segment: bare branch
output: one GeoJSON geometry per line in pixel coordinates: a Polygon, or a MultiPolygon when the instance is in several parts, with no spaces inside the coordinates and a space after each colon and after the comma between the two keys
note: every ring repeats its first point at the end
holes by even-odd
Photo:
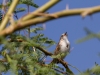
{"type": "Polygon", "coordinates": [[[37,48],[43,52],[44,53],[46,54],[44,55],[50,55],[48,56],[54,55],[41,47],[37,46],[36,48],[37,48]]]}
{"type": "Polygon", "coordinates": [[[81,15],[83,18],[87,16],[87,15],[91,15],[92,14],[92,10],[90,9],[88,9],[81,14],[81,15]]]}
{"type": "Polygon", "coordinates": [[[79,69],[74,66],[73,66],[69,64],[68,65],[74,68],[81,73],[82,73],[79,69]]]}
{"type": "Polygon", "coordinates": [[[57,69],[53,69],[63,74],[69,74],[69,73],[61,71],[57,69]]]}
{"type": "Polygon", "coordinates": [[[58,59],[61,64],[66,68],[66,72],[68,72],[72,75],[74,75],[74,73],[69,69],[68,64],[68,63],[63,60],[59,59],[58,59]]]}
{"type": "MultiPolygon", "coordinates": [[[[81,15],[83,12],[83,14],[87,12],[86,11],[91,9],[91,14],[95,13],[100,12],[100,6],[94,6],[96,7],[85,8],[75,9],[65,10],[51,14],[49,15],[54,15],[58,17],[56,18],[53,16],[40,17],[32,19],[25,21],[20,22],[22,21],[20,21],[16,24],[15,25],[11,25],[1,32],[0,33],[1,36],[5,36],[10,34],[13,33],[13,32],[18,30],[32,25],[35,24],[43,23],[51,20],[59,18],[68,16],[81,15]]],[[[85,15],[85,16],[90,14],[88,13],[86,14],[85,15]]]]}

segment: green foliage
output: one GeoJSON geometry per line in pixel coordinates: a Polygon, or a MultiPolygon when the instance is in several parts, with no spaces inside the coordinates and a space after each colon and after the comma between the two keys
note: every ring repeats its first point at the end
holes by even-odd
{"type": "Polygon", "coordinates": [[[37,28],[33,28],[29,31],[32,32],[37,33],[37,31],[40,31],[44,29],[41,27],[35,27],[37,28]]]}
{"type": "Polygon", "coordinates": [[[0,72],[4,72],[6,70],[5,65],[4,63],[0,62],[0,72]]]}
{"type": "MultiPolygon", "coordinates": [[[[23,4],[37,8],[40,7],[38,5],[33,2],[33,0],[20,0],[18,4],[18,5],[23,4]]],[[[7,6],[3,6],[2,2],[0,5],[0,9],[4,11],[6,14],[6,11],[4,10],[8,10],[10,5],[11,5],[11,4],[13,0],[8,0],[10,1],[6,1],[8,2],[4,4],[7,6]],[[5,8],[6,9],[4,9],[4,8],[5,8]]],[[[18,20],[17,14],[15,13],[19,13],[22,12],[26,10],[26,8],[25,8],[19,7],[21,8],[16,8],[14,11],[15,16],[18,20]]],[[[0,24],[2,20],[2,14],[0,10],[0,24]]]]}
{"type": "Polygon", "coordinates": [[[56,73],[53,69],[48,67],[49,66],[44,66],[40,65],[43,64],[41,63],[46,61],[42,61],[46,58],[43,58],[45,55],[42,51],[36,48],[37,46],[41,46],[41,47],[45,48],[49,47],[46,45],[52,45],[56,43],[52,40],[44,36],[44,34],[38,32],[40,31],[44,28],[40,27],[36,27],[35,29],[35,27],[31,30],[34,30],[30,33],[32,34],[35,35],[29,38],[26,37],[18,34],[16,33],[14,33],[10,35],[5,39],[6,38],[0,38],[3,40],[1,41],[3,45],[2,44],[2,49],[0,51],[2,58],[3,56],[2,60],[6,60],[6,62],[6,66],[4,63],[5,63],[5,62],[1,62],[4,64],[1,64],[0,63],[1,67],[4,67],[0,70],[3,72],[6,72],[10,70],[12,73],[13,74],[19,75],[20,73],[20,75],[24,74],[31,75],[37,74],[44,75],[44,74],[49,75],[53,74],[56,75],[56,73]],[[22,42],[20,42],[16,39],[23,39],[22,42]]]}
{"type": "MultiPolygon", "coordinates": [[[[20,4],[24,4],[37,8],[40,7],[32,1],[34,0],[20,0],[19,3],[20,4]]],[[[9,0],[6,5],[9,7],[11,4],[13,0],[9,0]]],[[[2,7],[2,2],[0,5],[1,10],[3,6],[2,7]]]]}
{"type": "Polygon", "coordinates": [[[91,69],[86,70],[86,71],[79,75],[100,75],[100,66],[98,65],[95,66],[91,69]]]}
{"type": "Polygon", "coordinates": [[[55,42],[47,37],[44,37],[44,33],[43,35],[42,33],[36,34],[40,31],[44,29],[41,27],[35,27],[37,28],[33,28],[29,31],[32,33],[35,33],[36,36],[35,36],[30,39],[34,40],[29,42],[34,42],[32,41],[37,42],[38,42],[41,47],[42,45],[42,47],[47,44],[48,44],[47,48],[50,47],[50,46],[55,44],[55,42]]]}
{"type": "Polygon", "coordinates": [[[25,8],[16,8],[14,12],[14,13],[18,13],[22,12],[26,10],[25,8]]]}
{"type": "Polygon", "coordinates": [[[19,4],[25,4],[31,6],[38,8],[39,6],[36,4],[31,0],[20,0],[19,4]]]}
{"type": "Polygon", "coordinates": [[[65,56],[65,55],[69,53],[61,53],[57,55],[53,55],[50,57],[55,58],[61,58],[65,56]]]}
{"type": "Polygon", "coordinates": [[[92,72],[95,74],[100,74],[100,66],[98,66],[100,65],[96,66],[92,68],[92,72]]]}
{"type": "Polygon", "coordinates": [[[84,29],[87,34],[88,35],[76,41],[76,43],[80,43],[84,42],[93,38],[98,38],[96,39],[100,40],[100,33],[94,33],[88,29],[86,28],[84,28],[84,29]]]}

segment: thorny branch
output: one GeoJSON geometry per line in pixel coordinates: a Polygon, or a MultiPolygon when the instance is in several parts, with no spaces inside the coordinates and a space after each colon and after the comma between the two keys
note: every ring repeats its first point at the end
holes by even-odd
{"type": "MultiPolygon", "coordinates": [[[[58,18],[71,16],[78,15],[82,15],[80,16],[84,17],[88,15],[90,15],[94,13],[100,12],[100,6],[94,6],[96,7],[85,8],[75,9],[65,10],[58,12],[50,14],[44,16],[44,13],[42,16],[44,17],[39,17],[31,19],[25,21],[21,21],[21,18],[20,20],[20,21],[19,21],[13,25],[11,25],[5,29],[1,31],[3,32],[0,32],[0,36],[6,36],[20,29],[22,29],[29,26],[34,25],[41,23],[43,23],[54,19],[58,19],[58,18]]],[[[31,14],[34,15],[35,15],[35,13],[31,14]]]]}

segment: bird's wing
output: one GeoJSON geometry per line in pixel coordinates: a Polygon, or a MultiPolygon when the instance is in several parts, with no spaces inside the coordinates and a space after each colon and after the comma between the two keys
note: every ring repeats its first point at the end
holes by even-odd
{"type": "Polygon", "coordinates": [[[68,48],[68,52],[70,52],[70,43],[68,43],[66,47],[68,48]]]}
{"type": "Polygon", "coordinates": [[[60,46],[60,44],[58,43],[55,50],[54,55],[55,55],[59,54],[60,46]]]}

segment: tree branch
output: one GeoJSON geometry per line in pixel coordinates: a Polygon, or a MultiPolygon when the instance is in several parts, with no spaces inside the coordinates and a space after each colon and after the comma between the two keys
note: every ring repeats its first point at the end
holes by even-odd
{"type": "Polygon", "coordinates": [[[65,74],[69,75],[69,73],[61,71],[57,69],[53,69],[63,74],[65,74]]]}
{"type": "Polygon", "coordinates": [[[82,73],[79,69],[74,66],[73,66],[69,64],[68,65],[74,68],[81,73],[82,73]]]}
{"type": "MultiPolygon", "coordinates": [[[[16,23],[18,24],[12,25],[11,25],[1,32],[0,31],[0,36],[5,36],[10,34],[13,33],[13,32],[26,27],[30,26],[34,24],[34,25],[45,22],[55,19],[58,19],[53,16],[43,16],[45,17],[40,17],[32,19],[26,21],[22,21],[21,23],[21,20],[16,23]]],[[[96,7],[85,8],[75,9],[65,10],[51,14],[49,15],[54,15],[59,18],[68,16],[81,15],[83,16],[81,17],[84,17],[90,14],[91,14],[95,13],[100,12],[100,6],[94,6],[96,7]],[[88,12],[88,10],[89,10],[89,11],[88,12]]],[[[33,13],[33,15],[34,15],[34,14],[33,13]]]]}
{"type": "Polygon", "coordinates": [[[49,56],[54,55],[41,47],[37,46],[36,48],[40,50],[44,53],[46,53],[44,54],[48,56],[49,54],[49,56]]]}
{"type": "Polygon", "coordinates": [[[53,6],[61,0],[50,0],[50,1],[42,6],[32,13],[28,15],[27,15],[21,19],[23,20],[26,21],[24,20],[29,20],[29,19],[37,17],[39,15],[33,15],[33,14],[41,12],[44,12],[53,6]]]}
{"type": "Polygon", "coordinates": [[[74,75],[74,73],[69,69],[68,64],[68,63],[63,60],[59,59],[58,59],[61,64],[66,68],[66,72],[71,73],[69,74],[74,75]]]}
{"type": "Polygon", "coordinates": [[[11,4],[9,9],[4,18],[2,21],[1,25],[0,26],[0,31],[2,31],[6,26],[9,20],[9,16],[11,16],[17,5],[20,0],[13,0],[12,4],[11,4]]]}

